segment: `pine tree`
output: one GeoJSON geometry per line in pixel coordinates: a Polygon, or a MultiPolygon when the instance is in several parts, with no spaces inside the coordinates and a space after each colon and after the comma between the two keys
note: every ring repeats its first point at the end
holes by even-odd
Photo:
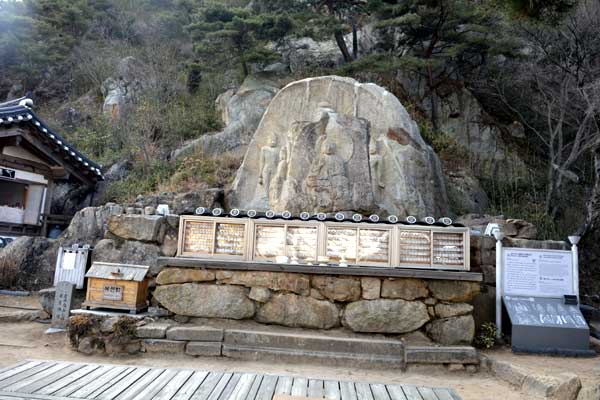
{"type": "Polygon", "coordinates": [[[270,14],[258,14],[247,9],[235,8],[226,8],[218,5],[202,8],[195,17],[195,22],[189,25],[188,29],[194,42],[194,49],[199,58],[195,68],[200,67],[208,69],[222,69],[231,64],[238,64],[241,68],[244,77],[250,73],[249,63],[264,63],[278,59],[279,55],[267,46],[270,41],[277,41],[286,35],[291,29],[292,25],[290,20],[285,15],[281,16],[270,14]]]}
{"type": "Polygon", "coordinates": [[[424,79],[426,88],[425,96],[429,97],[431,105],[431,120],[436,129],[437,115],[435,95],[448,81],[457,80],[486,63],[490,55],[511,52],[510,41],[504,41],[498,33],[496,19],[492,14],[468,0],[376,0],[369,3],[370,10],[378,19],[376,26],[382,34],[381,46],[384,51],[347,66],[346,71],[362,69],[383,71],[388,70],[403,69],[417,74],[424,79]]]}

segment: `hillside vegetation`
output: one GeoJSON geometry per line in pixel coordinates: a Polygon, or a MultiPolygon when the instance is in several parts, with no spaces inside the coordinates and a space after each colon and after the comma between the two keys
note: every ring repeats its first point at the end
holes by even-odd
{"type": "Polygon", "coordinates": [[[238,87],[245,77],[267,69],[276,70],[288,80],[323,74],[341,74],[381,84],[397,95],[420,125],[423,136],[434,148],[449,171],[470,169],[468,151],[444,131],[440,104],[452,94],[466,90],[475,97],[492,125],[521,127],[522,134],[503,137],[510,148],[523,162],[516,171],[496,171],[493,175],[474,172],[490,200],[485,212],[529,219],[540,227],[541,238],[562,239],[590,220],[586,207],[595,181],[594,150],[598,151],[600,88],[600,8],[597,1],[576,0],[271,0],[9,0],[0,2],[0,99],[30,94],[35,99],[37,112],[89,156],[107,167],[128,160],[127,173],[110,184],[102,200],[128,201],[140,194],[229,185],[240,158],[229,154],[210,156],[197,152],[176,160],[170,155],[185,142],[223,128],[215,106],[216,97],[228,89],[238,87]],[[301,68],[289,66],[289,49],[308,39],[335,47],[337,56],[323,63],[317,54],[301,68]],[[112,111],[102,107],[112,88],[126,84],[127,106],[112,111]]]}

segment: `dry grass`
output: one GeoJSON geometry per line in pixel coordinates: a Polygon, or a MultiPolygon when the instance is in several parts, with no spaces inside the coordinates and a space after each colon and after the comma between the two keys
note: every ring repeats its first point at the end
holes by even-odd
{"type": "Polygon", "coordinates": [[[9,288],[14,288],[17,282],[18,275],[19,269],[19,262],[10,255],[8,254],[2,254],[0,257],[0,287],[9,288]]]}

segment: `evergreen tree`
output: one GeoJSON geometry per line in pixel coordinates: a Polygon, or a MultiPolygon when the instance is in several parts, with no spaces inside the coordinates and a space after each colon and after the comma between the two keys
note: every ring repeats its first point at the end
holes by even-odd
{"type": "Polygon", "coordinates": [[[195,17],[195,21],[187,27],[194,42],[194,49],[199,58],[194,68],[222,69],[230,64],[238,64],[241,68],[244,77],[250,73],[249,64],[273,61],[279,57],[277,53],[267,47],[270,41],[276,41],[284,37],[292,28],[291,21],[285,15],[259,14],[247,9],[235,8],[226,8],[218,5],[202,8],[195,17]]]}
{"type": "Polygon", "coordinates": [[[510,52],[510,42],[501,39],[496,18],[490,13],[468,0],[376,0],[369,3],[370,11],[378,18],[377,27],[382,34],[381,48],[383,52],[364,59],[348,66],[347,71],[362,69],[382,71],[400,69],[411,71],[424,79],[426,90],[425,96],[430,97],[432,122],[436,129],[437,115],[435,95],[446,83],[463,78],[468,73],[485,64],[490,55],[510,52]]]}
{"type": "Polygon", "coordinates": [[[345,61],[350,62],[358,58],[358,42],[357,31],[362,19],[366,16],[368,1],[362,0],[258,0],[256,8],[263,11],[282,13],[288,13],[295,23],[295,31],[298,36],[307,36],[319,39],[333,36],[345,61]],[[348,48],[344,36],[352,31],[352,54],[348,48]]]}

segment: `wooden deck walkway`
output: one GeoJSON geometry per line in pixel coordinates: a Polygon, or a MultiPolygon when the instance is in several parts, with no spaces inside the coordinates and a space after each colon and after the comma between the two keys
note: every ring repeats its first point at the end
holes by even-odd
{"type": "Polygon", "coordinates": [[[270,400],[276,395],[285,395],[333,400],[461,400],[452,389],[420,387],[405,385],[391,385],[345,381],[311,379],[296,377],[262,374],[139,367],[115,365],[85,364],[62,362],[27,360],[13,366],[0,370],[0,400],[61,400],[84,399],[111,400],[270,400]]]}

